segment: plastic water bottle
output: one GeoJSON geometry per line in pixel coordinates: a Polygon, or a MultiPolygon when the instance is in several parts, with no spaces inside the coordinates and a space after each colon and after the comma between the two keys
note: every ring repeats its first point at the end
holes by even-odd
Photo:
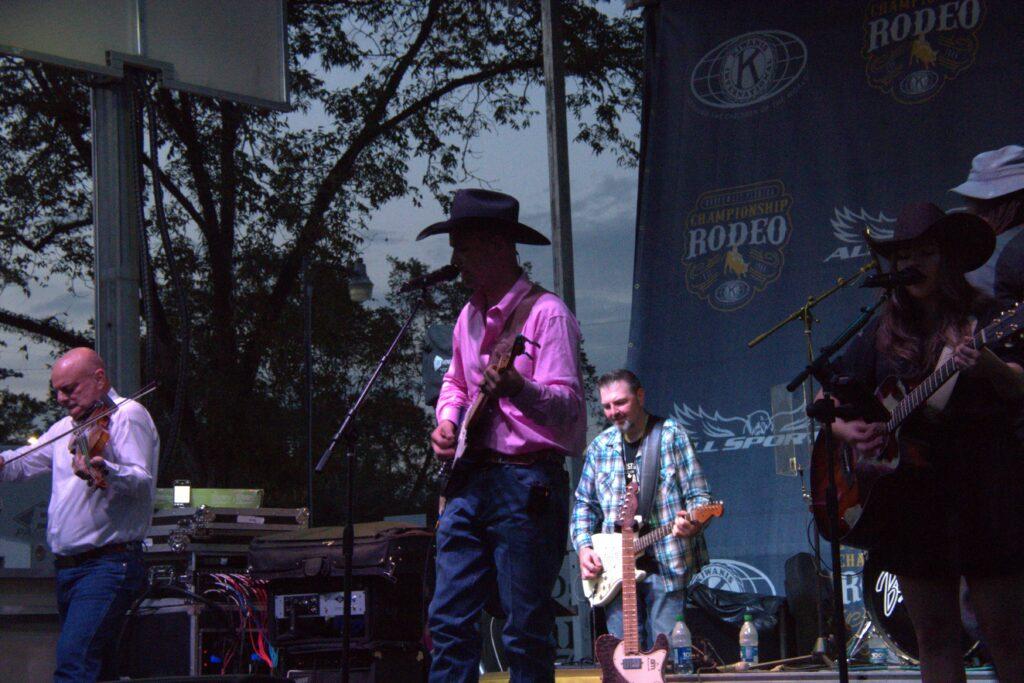
{"type": "Polygon", "coordinates": [[[669,638],[672,655],[676,673],[688,674],[693,672],[692,649],[691,635],[682,615],[679,615],[669,638]]]}
{"type": "Polygon", "coordinates": [[[756,664],[758,661],[758,635],[753,623],[753,615],[747,611],[744,616],[744,622],[739,633],[740,657],[742,661],[748,665],[756,664]]]}
{"type": "Polygon", "coordinates": [[[886,666],[888,663],[888,650],[885,643],[876,629],[872,626],[868,639],[869,657],[869,661],[871,665],[886,666]]]}

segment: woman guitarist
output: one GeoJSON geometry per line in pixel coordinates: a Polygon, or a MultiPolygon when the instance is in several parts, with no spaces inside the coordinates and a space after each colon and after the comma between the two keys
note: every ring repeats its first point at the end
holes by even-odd
{"type": "MultiPolygon", "coordinates": [[[[901,211],[891,239],[867,238],[871,247],[889,262],[892,272],[915,268],[924,276],[916,283],[897,288],[876,319],[855,339],[837,364],[838,373],[878,387],[895,377],[909,390],[951,354],[960,370],[930,400],[907,419],[899,433],[902,455],[917,447],[923,467],[902,468],[893,473],[902,499],[893,509],[887,535],[871,553],[880,566],[896,574],[917,635],[923,681],[965,681],[958,596],[960,576],[966,577],[983,635],[1001,681],[1024,680],[1024,563],[1024,379],[1021,355],[1004,347],[979,351],[971,342],[973,333],[998,314],[992,302],[969,284],[963,275],[984,263],[994,248],[993,230],[975,216],[961,213],[947,214],[931,203],[910,204],[901,211]]],[[[834,433],[864,457],[877,453],[889,437],[884,423],[835,422],[834,433]]]]}

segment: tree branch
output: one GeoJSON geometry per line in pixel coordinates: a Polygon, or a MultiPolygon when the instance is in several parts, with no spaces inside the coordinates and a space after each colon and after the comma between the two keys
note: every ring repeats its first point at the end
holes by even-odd
{"type": "Polygon", "coordinates": [[[75,220],[65,223],[56,223],[52,224],[49,232],[36,241],[32,241],[19,234],[19,228],[8,225],[0,225],[0,233],[6,234],[31,251],[38,253],[43,248],[47,246],[59,237],[72,233],[83,227],[91,225],[93,221],[91,216],[75,220]]]}
{"type": "Polygon", "coordinates": [[[266,319],[253,326],[254,331],[242,354],[242,371],[245,378],[254,377],[272,325],[280,317],[283,306],[295,284],[303,257],[323,236],[323,219],[342,186],[351,176],[359,155],[379,135],[380,123],[411,65],[428,39],[440,13],[441,0],[430,0],[426,14],[417,32],[417,36],[397,61],[375,99],[375,103],[362,128],[347,149],[335,163],[318,188],[308,216],[297,236],[294,245],[286,255],[262,310],[266,319]]]}
{"type": "Polygon", "coordinates": [[[375,105],[371,113],[367,118],[367,127],[376,128],[378,123],[385,114],[388,106],[397,92],[399,87],[413,61],[429,37],[431,31],[439,15],[440,0],[431,0],[428,10],[415,39],[396,63],[390,75],[378,94],[375,105]]]}
{"type": "Polygon", "coordinates": [[[67,88],[62,87],[54,88],[49,77],[49,69],[54,68],[32,63],[30,70],[36,80],[36,84],[44,94],[42,100],[44,107],[40,109],[40,113],[47,111],[68,136],[69,140],[79,155],[82,166],[91,176],[92,170],[92,145],[86,134],[89,129],[89,121],[73,115],[74,111],[73,102],[66,97],[67,88]]]}
{"type": "Polygon", "coordinates": [[[395,128],[409,118],[440,100],[444,96],[460,88],[470,85],[479,84],[497,76],[543,67],[542,57],[536,59],[511,62],[452,80],[425,96],[413,102],[400,112],[380,124],[378,132],[386,132],[395,128]]]}
{"type": "MultiPolygon", "coordinates": [[[[162,169],[158,167],[158,177],[162,186],[170,193],[197,225],[201,229],[205,222],[205,219],[196,207],[182,191],[162,169]]],[[[150,166],[150,156],[147,154],[143,154],[143,161],[148,169],[150,166]]]]}
{"type": "Polygon", "coordinates": [[[47,340],[67,348],[84,346],[92,347],[94,343],[93,339],[71,330],[59,323],[54,318],[40,319],[33,318],[4,309],[0,309],[0,327],[18,333],[26,334],[40,340],[47,340]]]}
{"type": "MultiPolygon", "coordinates": [[[[215,242],[218,220],[215,201],[213,195],[213,183],[205,166],[198,133],[195,127],[195,120],[191,112],[180,112],[175,105],[171,96],[166,90],[159,89],[157,96],[165,115],[165,119],[176,133],[183,144],[186,162],[195,182],[195,188],[202,214],[203,220],[199,221],[197,226],[204,234],[209,242],[215,242]]],[[[190,100],[187,94],[182,94],[181,99],[184,107],[190,100]]]]}

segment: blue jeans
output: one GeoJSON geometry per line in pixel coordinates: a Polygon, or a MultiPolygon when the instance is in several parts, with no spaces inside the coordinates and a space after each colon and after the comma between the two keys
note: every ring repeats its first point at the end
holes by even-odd
{"type": "Polygon", "coordinates": [[[61,630],[57,646],[57,667],[53,677],[55,681],[81,682],[112,679],[115,675],[117,641],[128,608],[141,591],[146,581],[141,549],[99,557],[72,568],[58,569],[56,575],[57,593],[61,630]]]}
{"type": "Polygon", "coordinates": [[[513,682],[553,682],[555,649],[552,592],[565,553],[568,528],[568,477],[561,463],[546,463],[529,466],[499,465],[470,466],[463,481],[456,486],[439,521],[437,532],[436,590],[430,606],[429,623],[434,650],[430,674],[431,683],[478,681],[481,647],[479,620],[481,611],[494,589],[507,616],[502,636],[513,682]]]}
{"type": "MultiPolygon", "coordinates": [[[[640,626],[640,638],[642,650],[650,650],[658,634],[663,633],[668,637],[675,625],[677,616],[683,615],[686,601],[686,588],[666,593],[660,586],[660,580],[656,577],[652,576],[637,585],[637,600],[638,622],[640,626]]],[[[622,639],[622,603],[621,593],[605,607],[607,630],[618,638],[622,639]]]]}

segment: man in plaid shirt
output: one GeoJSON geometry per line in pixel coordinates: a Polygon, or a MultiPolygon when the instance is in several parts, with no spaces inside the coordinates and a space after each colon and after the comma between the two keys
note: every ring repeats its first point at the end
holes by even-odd
{"type": "MultiPolygon", "coordinates": [[[[674,523],[672,534],[657,542],[637,559],[637,566],[649,572],[649,576],[637,586],[639,620],[643,647],[649,650],[658,633],[671,633],[677,616],[684,613],[687,582],[709,561],[701,524],[690,518],[688,510],[710,502],[710,493],[700,465],[684,429],[670,418],[661,423],[659,477],[649,515],[644,521],[648,529],[674,523]]],[[[598,382],[602,407],[605,415],[613,424],[594,439],[588,447],[571,520],[571,533],[584,579],[595,578],[603,571],[601,560],[593,548],[591,533],[614,533],[617,513],[623,499],[626,483],[635,479],[642,470],[643,440],[657,419],[644,411],[644,391],[636,375],[629,370],[621,369],[603,375],[598,382]]],[[[622,639],[621,594],[605,607],[608,631],[622,639]]]]}

